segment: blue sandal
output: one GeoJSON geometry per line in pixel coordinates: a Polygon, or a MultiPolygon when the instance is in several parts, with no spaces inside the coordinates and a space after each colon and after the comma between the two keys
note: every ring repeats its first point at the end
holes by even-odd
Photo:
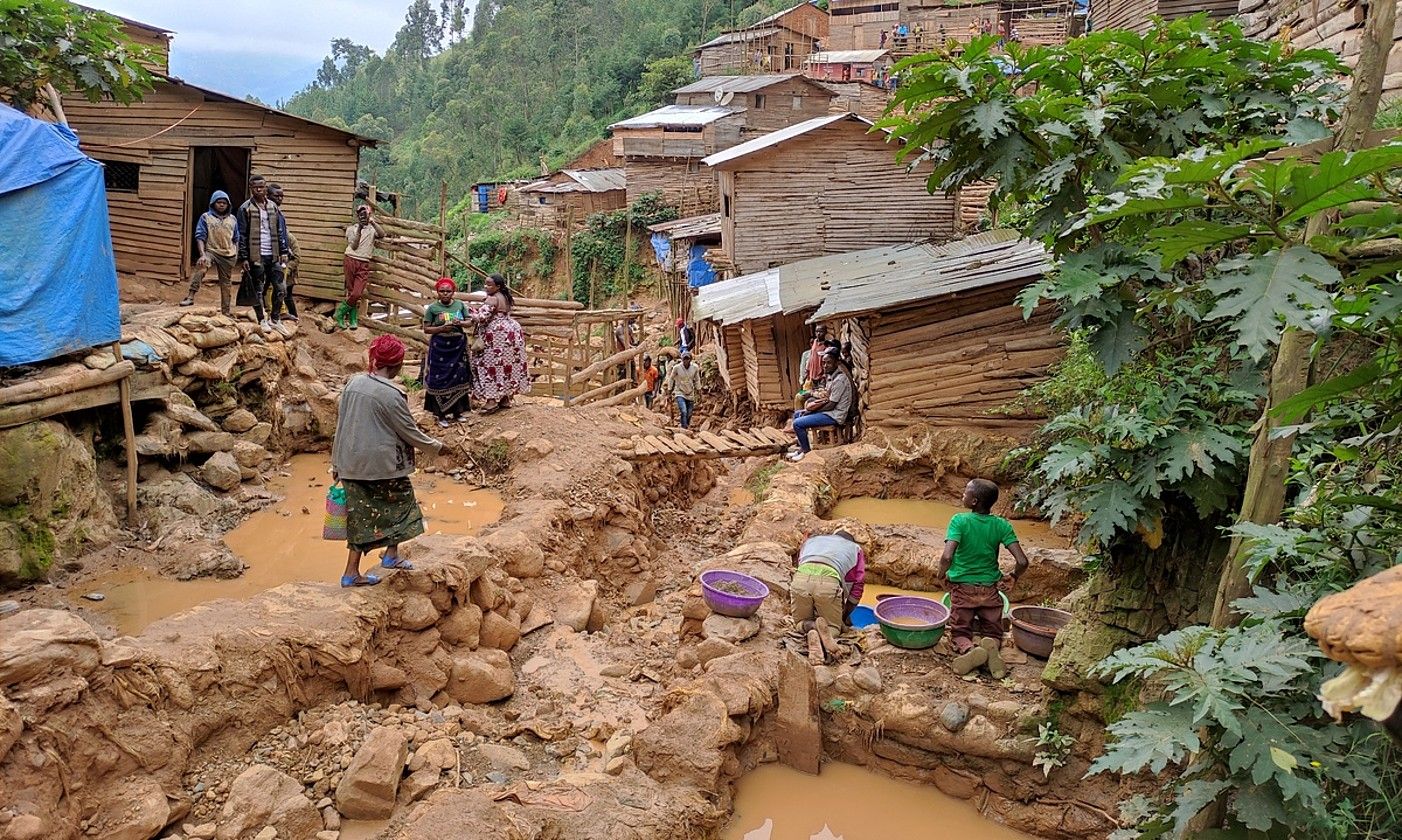
{"type": "Polygon", "coordinates": [[[381,578],[371,573],[367,573],[362,575],[356,576],[345,575],[341,577],[341,587],[346,588],[373,586],[381,583],[381,578]]]}
{"type": "Polygon", "coordinates": [[[397,556],[393,557],[382,555],[380,566],[385,569],[412,570],[416,567],[409,561],[397,556]]]}

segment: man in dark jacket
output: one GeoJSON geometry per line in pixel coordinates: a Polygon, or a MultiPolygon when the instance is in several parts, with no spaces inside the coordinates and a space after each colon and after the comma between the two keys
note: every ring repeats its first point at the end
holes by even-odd
{"type": "MultiPolygon", "coordinates": [[[[285,275],[285,294],[286,320],[297,321],[298,317],[295,299],[295,291],[300,263],[300,251],[299,244],[295,235],[289,227],[287,234],[288,245],[285,275]]],[[[278,205],[280,213],[285,204],[285,193],[280,184],[275,182],[268,185],[268,195],[278,205]]],[[[283,215],[285,223],[285,213],[283,215]]]]}
{"type": "Polygon", "coordinates": [[[251,198],[240,206],[237,215],[239,256],[243,270],[249,273],[254,283],[254,307],[257,318],[265,332],[282,331],[281,318],[286,292],[284,276],[287,256],[290,252],[285,221],[277,204],[268,197],[267,181],[261,176],[255,175],[250,180],[251,198]],[[265,315],[263,300],[265,290],[270,287],[274,290],[270,322],[265,315]]]}

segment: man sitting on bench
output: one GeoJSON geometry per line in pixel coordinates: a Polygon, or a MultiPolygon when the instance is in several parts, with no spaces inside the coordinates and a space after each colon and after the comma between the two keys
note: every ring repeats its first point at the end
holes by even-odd
{"type": "Polygon", "coordinates": [[[853,405],[854,390],[850,376],[842,365],[837,350],[831,350],[824,354],[822,362],[824,369],[826,397],[810,400],[803,410],[795,412],[793,427],[797,442],[797,449],[788,455],[788,459],[795,462],[800,461],[811,449],[807,430],[820,427],[831,426],[840,427],[846,423],[853,405]]]}

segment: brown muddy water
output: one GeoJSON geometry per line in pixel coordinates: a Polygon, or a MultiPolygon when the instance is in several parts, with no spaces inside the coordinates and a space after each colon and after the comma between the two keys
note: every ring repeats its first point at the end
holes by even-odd
{"type": "MultiPolygon", "coordinates": [[[[241,577],[225,580],[208,578],[184,581],[165,578],[144,567],[125,568],[94,579],[83,586],[81,592],[102,592],[107,598],[99,603],[81,602],[84,607],[104,615],[122,634],[137,635],[150,624],[198,604],[222,598],[244,599],[289,582],[318,581],[337,586],[348,554],[345,543],[321,539],[329,472],[329,456],[324,454],[295,455],[287,471],[270,482],[268,488],[286,499],[251,515],[223,539],[232,552],[248,565],[241,577]]],[[[500,518],[505,501],[493,491],[469,489],[444,476],[418,473],[412,478],[426,521],[426,534],[471,535],[500,518]]],[[[362,561],[362,568],[373,568],[369,556],[362,561]]]]}
{"type": "Polygon", "coordinates": [[[779,764],[769,764],[752,771],[739,781],[732,820],[721,834],[722,840],[916,840],[923,838],[958,838],[962,840],[1031,840],[1029,836],[985,819],[970,803],[946,795],[933,787],[892,779],[850,764],[826,763],[816,778],[779,764]]]}
{"type": "MultiPolygon", "coordinates": [[[[909,525],[932,528],[942,532],[947,530],[951,518],[956,514],[965,511],[964,507],[937,501],[910,499],[884,499],[873,497],[852,497],[839,500],[828,514],[828,519],[853,518],[870,525],[909,525]]],[[[1069,548],[1069,540],[1053,531],[1048,523],[1039,520],[1013,519],[1011,523],[1020,541],[1026,544],[1052,548],[1069,548]]]]}

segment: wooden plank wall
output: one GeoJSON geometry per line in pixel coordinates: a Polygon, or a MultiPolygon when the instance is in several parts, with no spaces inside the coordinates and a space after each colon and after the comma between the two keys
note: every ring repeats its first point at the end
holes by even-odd
{"type": "Polygon", "coordinates": [[[756,107],[753,94],[749,98],[750,105],[743,115],[745,120],[740,136],[746,140],[829,113],[829,106],[834,94],[796,77],[771,86],[758,93],[764,96],[763,107],[756,107]]]}
{"type": "Polygon", "coordinates": [[[1184,17],[1205,11],[1214,19],[1226,18],[1237,12],[1237,0],[1091,0],[1090,14],[1091,26],[1094,31],[1114,29],[1125,29],[1141,33],[1146,32],[1151,24],[1150,17],[1156,15],[1169,19],[1184,17]]]}
{"type": "Polygon", "coordinates": [[[723,218],[724,249],[741,275],[808,258],[928,238],[944,241],[956,235],[956,199],[946,194],[931,195],[924,187],[930,164],[926,163],[909,172],[894,160],[894,149],[879,137],[866,133],[867,125],[851,120],[831,124],[783,147],[739,162],[735,171],[730,218],[723,218]]]}
{"type": "Polygon", "coordinates": [[[716,342],[720,374],[728,389],[735,393],[746,392],[748,388],[745,373],[745,360],[742,333],[742,328],[736,324],[719,328],[716,342]]]}
{"type": "Polygon", "coordinates": [[[344,249],[344,226],[350,222],[359,150],[349,145],[345,134],[245,103],[214,101],[187,87],[159,82],[144,101],[128,106],[69,97],[63,102],[71,125],[81,138],[84,151],[96,158],[141,163],[139,193],[109,193],[109,208],[118,272],[169,282],[188,277],[193,226],[189,211],[191,149],[199,145],[250,148],[251,171],[283,184],[288,196],[284,212],[303,250],[299,294],[336,300],[341,296],[341,259],[344,249]]]}
{"type": "Polygon", "coordinates": [[[624,163],[627,183],[627,202],[631,204],[643,195],[654,192],[662,192],[666,203],[676,207],[682,217],[718,212],[719,208],[718,194],[715,173],[695,159],[629,158],[624,163]]]}
{"type": "Polygon", "coordinates": [[[958,195],[959,203],[958,225],[963,232],[967,233],[980,229],[980,223],[988,210],[988,204],[995,185],[991,182],[981,182],[967,185],[961,188],[958,195]]]}
{"type": "Polygon", "coordinates": [[[875,0],[830,0],[829,36],[825,48],[834,51],[880,49],[880,34],[882,30],[891,31],[902,17],[899,9],[861,12],[856,14],[842,14],[843,9],[858,7],[873,7],[879,5],[889,5],[875,0]]]}
{"type": "Polygon", "coordinates": [[[704,77],[722,75],[744,75],[762,72],[763,57],[767,55],[774,38],[770,36],[744,41],[739,41],[707,48],[699,50],[700,75],[704,77]],[[760,64],[756,62],[755,58],[757,51],[761,58],[760,64]]]}
{"type": "Polygon", "coordinates": [[[823,85],[836,94],[830,106],[830,113],[855,113],[867,119],[875,121],[883,117],[894,92],[865,82],[828,82],[824,81],[823,85]]]}
{"type": "MultiPolygon", "coordinates": [[[[1366,4],[1360,0],[1339,0],[1327,3],[1308,0],[1241,0],[1237,10],[1239,19],[1247,35],[1261,39],[1275,39],[1288,30],[1291,45],[1297,48],[1322,48],[1334,51],[1351,67],[1356,64],[1365,16],[1366,4]]],[[[1390,54],[1383,85],[1383,94],[1385,99],[1402,92],[1402,49],[1394,48],[1390,54]]],[[[1394,28],[1394,41],[1402,39],[1402,18],[1394,28]]]]}
{"type": "Polygon", "coordinates": [[[562,230],[572,217],[575,229],[584,227],[589,216],[594,213],[623,209],[626,205],[626,190],[613,190],[601,193],[579,192],[538,194],[527,192],[514,193],[509,205],[514,202],[518,219],[538,227],[562,230]],[[541,205],[537,200],[543,194],[547,202],[541,205]]]}
{"type": "Polygon", "coordinates": [[[869,334],[867,374],[870,405],[865,418],[868,425],[892,428],[920,423],[938,426],[962,426],[1016,434],[1030,433],[1043,418],[1032,414],[988,414],[1017,397],[1025,388],[1045,378],[1050,368],[1064,354],[1061,338],[1050,328],[1055,314],[1043,309],[1026,322],[1013,300],[1022,284],[1013,284],[982,291],[962,299],[948,297],[866,318],[869,334]]]}

